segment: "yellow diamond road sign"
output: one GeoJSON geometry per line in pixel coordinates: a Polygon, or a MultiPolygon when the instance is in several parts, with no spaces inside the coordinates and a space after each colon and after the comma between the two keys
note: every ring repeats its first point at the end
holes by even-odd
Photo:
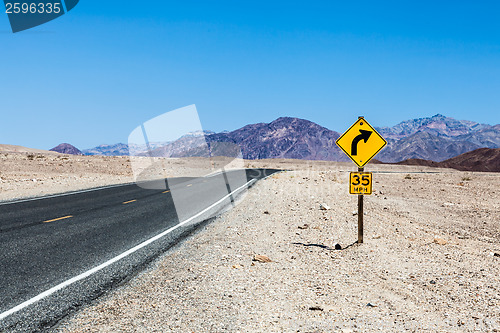
{"type": "Polygon", "coordinates": [[[372,159],[387,143],[386,141],[364,118],[360,117],[335,143],[359,166],[357,167],[362,167],[372,159]]]}

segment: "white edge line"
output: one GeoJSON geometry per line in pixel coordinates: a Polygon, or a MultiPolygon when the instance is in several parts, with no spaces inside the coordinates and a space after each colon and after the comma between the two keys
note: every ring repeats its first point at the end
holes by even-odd
{"type": "Polygon", "coordinates": [[[28,300],[16,306],[15,307],[0,314],[0,320],[1,320],[14,313],[19,311],[28,306],[33,304],[54,293],[101,270],[139,250],[170,233],[180,227],[190,222],[194,219],[198,217],[219,204],[228,198],[234,193],[249,185],[251,183],[257,181],[254,179],[251,180],[213,204],[202,211],[184,221],[149,239],[113,258],[83,273],[65,281],[28,300]]]}

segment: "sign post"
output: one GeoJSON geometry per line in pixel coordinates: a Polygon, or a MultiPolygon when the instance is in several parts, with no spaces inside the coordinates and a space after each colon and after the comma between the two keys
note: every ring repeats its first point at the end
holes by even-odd
{"type": "MultiPolygon", "coordinates": [[[[363,221],[364,214],[363,207],[363,201],[364,195],[359,193],[358,198],[358,244],[364,243],[363,242],[363,230],[364,232],[363,221]]],[[[358,167],[358,172],[363,172],[365,168],[360,167],[359,169],[358,167]]]]}
{"type": "Polygon", "coordinates": [[[350,172],[349,193],[358,195],[358,244],[363,243],[363,219],[364,215],[363,202],[364,195],[371,195],[372,191],[372,173],[364,172],[364,167],[387,143],[385,139],[362,117],[360,116],[356,122],[335,142],[358,167],[358,172],[350,172]]]}

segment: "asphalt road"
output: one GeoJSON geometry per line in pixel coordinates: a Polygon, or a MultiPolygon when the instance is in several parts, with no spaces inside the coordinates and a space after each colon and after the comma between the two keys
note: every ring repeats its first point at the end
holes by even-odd
{"type": "Polygon", "coordinates": [[[0,331],[39,331],[52,327],[62,318],[135,274],[153,260],[205,223],[210,218],[234,205],[234,200],[257,181],[277,171],[270,169],[253,169],[226,172],[200,178],[175,178],[167,180],[165,189],[146,189],[133,184],[128,184],[61,195],[0,204],[0,331]]]}

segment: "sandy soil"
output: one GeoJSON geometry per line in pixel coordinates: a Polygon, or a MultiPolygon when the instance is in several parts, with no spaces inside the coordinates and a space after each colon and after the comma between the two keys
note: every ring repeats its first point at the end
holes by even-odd
{"type": "Polygon", "coordinates": [[[110,185],[134,182],[138,174],[153,164],[161,163],[161,171],[156,168],[150,168],[153,172],[147,175],[146,180],[158,179],[162,177],[201,176],[214,172],[216,168],[223,166],[227,169],[244,167],[245,162],[241,160],[227,161],[221,158],[209,160],[196,158],[178,159],[166,159],[139,157],[133,157],[132,162],[128,156],[120,157],[90,156],[75,156],[17,146],[5,145],[0,145],[0,201],[41,196],[110,185]]]}
{"type": "Polygon", "coordinates": [[[259,182],[234,209],[224,214],[174,250],[167,253],[148,269],[126,284],[67,319],[56,330],[64,332],[113,332],[117,331],[168,332],[363,332],[383,331],[438,332],[500,331],[500,174],[460,172],[452,170],[378,165],[368,166],[368,171],[374,171],[375,194],[365,197],[365,244],[355,244],[357,232],[356,197],[348,194],[348,172],[355,170],[351,163],[311,163],[292,161],[250,161],[247,165],[257,167],[282,167],[290,170],[259,182]],[[272,262],[253,261],[255,255],[266,255],[272,262]],[[326,204],[331,209],[321,211],[320,204],[326,204]],[[333,249],[338,242],[343,250],[333,249]]]}
{"type": "Polygon", "coordinates": [[[52,194],[114,184],[132,182],[133,178],[128,157],[110,157],[74,156],[42,151],[36,152],[10,152],[0,151],[0,200],[8,200],[52,194]]]}

